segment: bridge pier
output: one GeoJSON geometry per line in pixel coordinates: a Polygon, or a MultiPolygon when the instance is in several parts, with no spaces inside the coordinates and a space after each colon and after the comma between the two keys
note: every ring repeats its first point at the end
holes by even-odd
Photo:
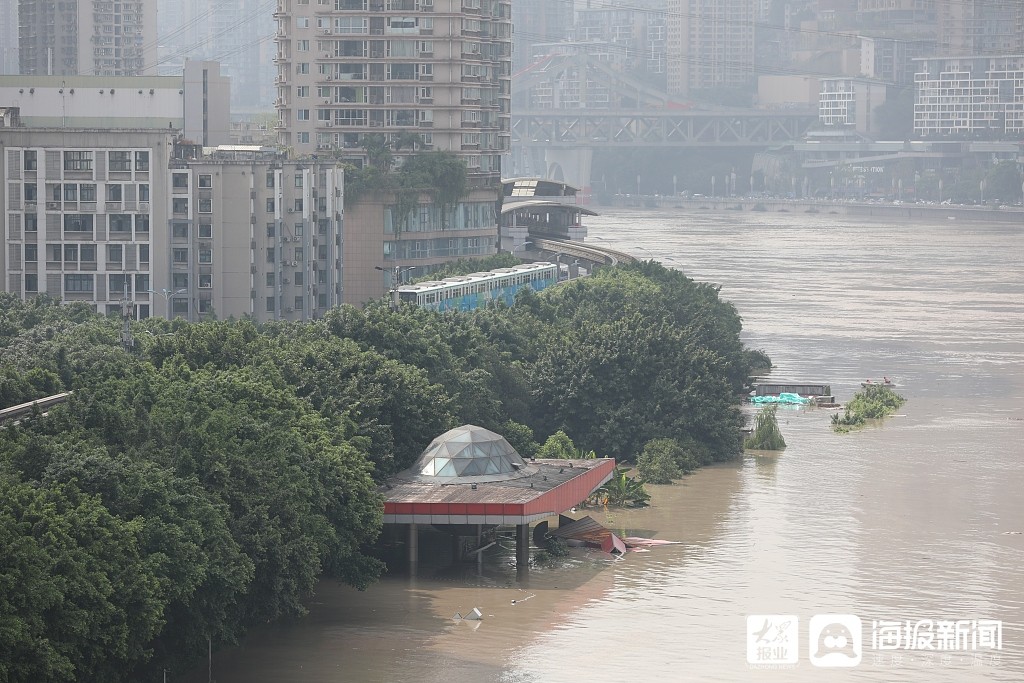
{"type": "Polygon", "coordinates": [[[562,181],[581,189],[577,195],[582,203],[588,203],[591,195],[591,177],[593,157],[593,150],[589,148],[578,148],[574,149],[560,148],[548,148],[544,152],[546,170],[546,178],[562,181]]]}

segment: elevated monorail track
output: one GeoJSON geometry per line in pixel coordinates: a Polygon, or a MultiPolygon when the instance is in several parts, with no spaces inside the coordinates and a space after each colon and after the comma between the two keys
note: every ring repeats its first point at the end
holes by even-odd
{"type": "Polygon", "coordinates": [[[620,263],[626,264],[635,263],[638,259],[627,253],[606,248],[587,245],[567,239],[548,236],[541,236],[531,232],[529,240],[537,250],[548,252],[554,254],[560,254],[577,259],[584,260],[596,265],[605,265],[614,266],[620,263]]]}
{"type": "Polygon", "coordinates": [[[0,423],[30,415],[35,411],[38,410],[45,415],[49,408],[66,401],[72,392],[64,392],[58,394],[2,409],[0,409],[0,423]]]}

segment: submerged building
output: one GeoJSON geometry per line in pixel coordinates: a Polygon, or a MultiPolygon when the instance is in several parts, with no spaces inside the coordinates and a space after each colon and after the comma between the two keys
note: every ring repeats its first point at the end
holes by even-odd
{"type": "Polygon", "coordinates": [[[382,492],[384,499],[384,521],[386,532],[397,539],[405,535],[409,562],[414,568],[419,562],[419,542],[421,529],[450,537],[457,550],[455,560],[461,560],[463,547],[479,551],[484,530],[500,525],[516,527],[518,569],[525,570],[529,559],[529,525],[568,510],[581,503],[613,476],[615,461],[609,458],[581,459],[525,460],[501,435],[474,425],[463,425],[439,436],[430,443],[411,467],[389,479],[382,492]]]}

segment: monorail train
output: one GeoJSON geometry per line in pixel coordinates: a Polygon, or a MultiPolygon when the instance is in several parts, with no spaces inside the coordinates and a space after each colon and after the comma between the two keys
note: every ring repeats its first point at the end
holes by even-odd
{"type": "Polygon", "coordinates": [[[516,292],[526,286],[538,291],[556,283],[558,279],[558,265],[546,262],[518,264],[511,267],[447,278],[440,281],[427,281],[400,286],[397,290],[399,300],[440,311],[453,310],[469,311],[493,301],[502,301],[509,305],[513,303],[516,292]]]}

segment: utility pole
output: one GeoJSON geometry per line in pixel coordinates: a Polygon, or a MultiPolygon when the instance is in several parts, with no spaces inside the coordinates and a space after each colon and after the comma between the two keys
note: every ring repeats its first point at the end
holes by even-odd
{"type": "Polygon", "coordinates": [[[132,315],[132,303],[129,299],[129,292],[128,275],[125,275],[123,291],[123,296],[121,301],[122,317],[123,322],[122,326],[121,337],[122,343],[125,351],[130,353],[133,349],[134,345],[134,340],[130,331],[130,323],[132,315]]]}

